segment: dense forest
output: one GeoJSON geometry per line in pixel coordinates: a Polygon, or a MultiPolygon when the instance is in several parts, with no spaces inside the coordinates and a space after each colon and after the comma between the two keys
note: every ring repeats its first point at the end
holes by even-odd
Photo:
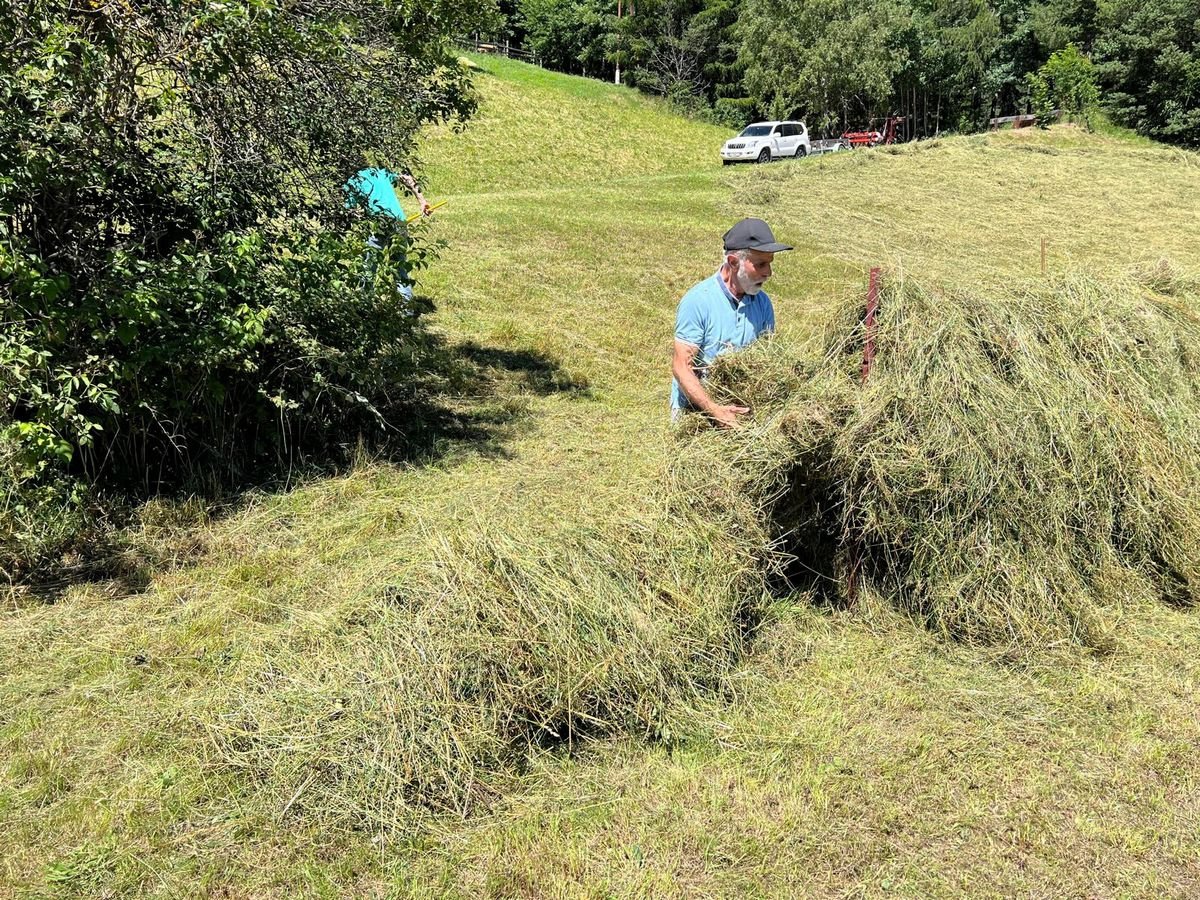
{"type": "Polygon", "coordinates": [[[507,5],[507,38],[535,52],[542,64],[557,70],[613,79],[671,98],[677,105],[735,127],[757,117],[805,117],[813,131],[835,133],[885,114],[905,114],[910,137],[978,129],[991,117],[1030,110],[1037,104],[1038,74],[1057,51],[1077,54],[1097,90],[1099,106],[1111,120],[1156,139],[1188,146],[1200,146],[1200,8],[1194,0],[743,0],[512,0],[507,5]]]}

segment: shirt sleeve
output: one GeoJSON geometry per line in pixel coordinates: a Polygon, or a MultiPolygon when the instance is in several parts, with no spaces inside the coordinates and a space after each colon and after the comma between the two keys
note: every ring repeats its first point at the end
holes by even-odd
{"type": "Polygon", "coordinates": [[[342,185],[342,190],[345,197],[345,204],[347,208],[354,208],[360,206],[364,197],[364,193],[361,173],[354,175],[342,185]]]}
{"type": "Polygon", "coordinates": [[[690,292],[684,296],[679,305],[676,318],[675,339],[692,345],[698,348],[703,347],[708,323],[695,293],[690,292]]]}
{"type": "Polygon", "coordinates": [[[764,332],[771,333],[775,332],[776,323],[773,305],[769,297],[764,295],[765,303],[764,332]]]}

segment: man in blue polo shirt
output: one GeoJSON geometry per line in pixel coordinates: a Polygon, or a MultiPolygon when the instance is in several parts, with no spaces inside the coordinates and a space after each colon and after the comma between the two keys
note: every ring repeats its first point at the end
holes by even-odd
{"type": "Polygon", "coordinates": [[[725,260],[715,274],[694,286],[682,298],[677,313],[672,371],[674,376],[671,395],[672,417],[677,418],[684,410],[693,409],[706,414],[720,427],[737,427],[739,418],[750,411],[744,406],[717,404],[710,398],[703,385],[706,370],[720,353],[746,346],[775,327],[775,317],[770,299],[761,287],[772,275],[772,261],[775,253],[794,249],[777,241],[767,224],[762,219],[746,218],[734,225],[724,236],[725,260]]]}

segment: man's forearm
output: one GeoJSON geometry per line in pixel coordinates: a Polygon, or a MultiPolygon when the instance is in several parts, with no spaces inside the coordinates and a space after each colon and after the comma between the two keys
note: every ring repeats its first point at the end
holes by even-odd
{"type": "Polygon", "coordinates": [[[710,412],[715,405],[707,393],[691,365],[682,365],[676,362],[673,367],[673,373],[684,395],[692,407],[706,413],[710,412]]]}
{"type": "Polygon", "coordinates": [[[427,203],[415,179],[406,173],[399,173],[398,177],[413,194],[416,199],[423,205],[427,203]]]}

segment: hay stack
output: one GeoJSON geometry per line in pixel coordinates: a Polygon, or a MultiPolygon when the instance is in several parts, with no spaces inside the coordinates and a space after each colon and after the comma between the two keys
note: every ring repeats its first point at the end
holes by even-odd
{"type": "Polygon", "coordinates": [[[315,822],[356,822],[372,828],[408,828],[432,811],[463,813],[524,769],[532,748],[562,745],[617,731],[659,739],[669,738],[681,712],[715,689],[741,656],[743,643],[766,601],[763,533],[744,536],[716,522],[677,517],[662,506],[639,518],[582,533],[513,535],[493,530],[441,539],[433,560],[364,604],[338,633],[321,635],[320,644],[277,653],[239,694],[238,706],[217,710],[210,726],[216,756],[273,795],[270,806],[315,822]]]}
{"type": "Polygon", "coordinates": [[[521,772],[532,748],[615,731],[665,737],[690,705],[722,684],[773,594],[809,577],[843,603],[847,560],[861,546],[861,597],[893,603],[956,639],[1031,647],[1066,640],[1102,647],[1110,630],[1110,610],[1132,591],[1192,604],[1200,591],[1200,321],[1195,288],[1165,275],[1157,281],[1102,285],[1083,279],[1003,299],[938,293],[895,280],[885,289],[877,365],[866,387],[859,386],[861,308],[847,303],[824,353],[766,344],[721,360],[710,381],[715,394],[755,406],[755,422],[738,432],[717,432],[697,420],[681,443],[660,503],[582,532],[445,536],[430,563],[403,568],[389,588],[361,601],[335,629],[322,629],[250,666],[237,703],[213,709],[208,721],[216,759],[248,776],[277,815],[406,830],[431,811],[464,811],[521,772]]]}
{"type": "Polygon", "coordinates": [[[1151,593],[1175,604],[1200,601],[1200,295],[1194,283],[1159,268],[1140,278],[1106,284],[1080,277],[1002,297],[933,291],[895,277],[883,290],[876,362],[866,386],[860,385],[863,304],[854,301],[841,308],[823,359],[773,342],[722,360],[711,375],[714,394],[755,408],[755,424],[739,432],[695,431],[676,466],[684,491],[707,497],[708,507],[719,513],[732,484],[752,500],[764,527],[794,555],[793,577],[815,571],[834,601],[847,602],[847,570],[858,555],[861,591],[914,614],[940,633],[969,642],[1035,647],[1067,639],[1098,648],[1107,645],[1114,607],[1131,594],[1151,593]],[[705,493],[718,480],[721,496],[705,493]]]}

